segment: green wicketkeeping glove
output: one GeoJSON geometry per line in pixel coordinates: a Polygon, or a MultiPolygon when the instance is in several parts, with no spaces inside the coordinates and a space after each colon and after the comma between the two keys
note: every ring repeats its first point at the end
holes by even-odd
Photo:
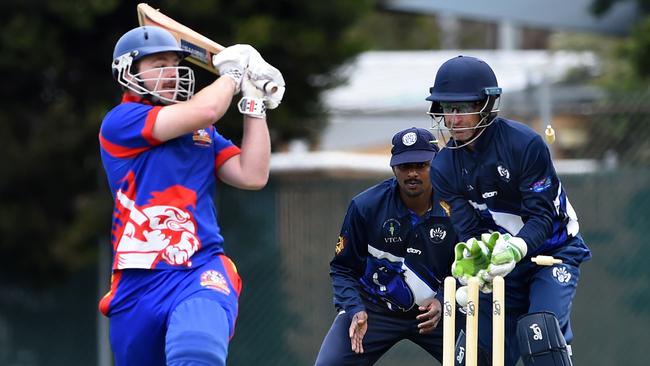
{"type": "Polygon", "coordinates": [[[461,284],[466,285],[469,277],[477,276],[480,270],[486,270],[490,262],[490,250],[483,241],[479,241],[474,238],[470,238],[467,242],[460,242],[456,244],[454,249],[455,253],[455,260],[452,265],[451,270],[452,275],[459,280],[461,284]]]}
{"type": "Polygon", "coordinates": [[[527,245],[524,240],[518,237],[514,237],[509,234],[501,234],[496,240],[491,253],[490,262],[489,266],[487,268],[487,273],[483,276],[486,281],[491,282],[495,276],[499,276],[503,277],[510,273],[518,262],[527,255],[527,245]]]}

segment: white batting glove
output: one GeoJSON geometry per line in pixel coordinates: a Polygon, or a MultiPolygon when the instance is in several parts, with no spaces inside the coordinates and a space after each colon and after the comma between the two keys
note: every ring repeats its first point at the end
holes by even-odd
{"type": "Polygon", "coordinates": [[[260,55],[252,46],[243,44],[237,44],[224,49],[217,54],[213,56],[212,63],[214,67],[218,70],[220,75],[223,76],[229,77],[235,81],[236,87],[235,94],[239,93],[241,86],[244,73],[248,66],[251,55],[260,55]]]}
{"type": "Polygon", "coordinates": [[[278,107],[282,100],[285,90],[285,82],[280,71],[266,62],[259,54],[251,54],[249,61],[247,74],[251,80],[257,87],[265,92],[264,103],[268,109],[274,109],[278,107]]]}
{"type": "Polygon", "coordinates": [[[259,88],[249,79],[248,74],[243,77],[241,90],[242,92],[242,97],[238,104],[238,108],[240,113],[257,118],[265,118],[267,108],[264,102],[265,92],[259,88]]]}

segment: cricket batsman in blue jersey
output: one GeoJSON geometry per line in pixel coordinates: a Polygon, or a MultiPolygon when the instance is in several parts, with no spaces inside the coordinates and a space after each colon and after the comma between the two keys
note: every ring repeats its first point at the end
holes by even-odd
{"type": "MultiPolygon", "coordinates": [[[[323,342],[315,364],[319,366],[372,365],[397,342],[407,339],[417,344],[441,362],[442,356],[441,306],[444,296],[441,284],[450,271],[453,260],[453,247],[457,240],[453,227],[437,192],[432,189],[429,174],[431,161],[438,150],[431,132],[421,128],[410,128],[399,132],[393,138],[390,164],[395,176],[369,188],[352,199],[342,225],[330,267],[334,296],[334,304],[338,314],[323,342]]],[[[462,314],[458,313],[457,319],[462,319],[462,314]]]]}
{"type": "Polygon", "coordinates": [[[180,48],[175,38],[163,28],[142,26],[125,33],[115,45],[112,63],[113,76],[123,89],[122,102],[107,113],[102,122],[99,137],[101,157],[115,205],[112,220],[111,239],[113,254],[111,289],[99,303],[100,311],[110,318],[110,342],[116,366],[225,365],[229,340],[233,336],[238,312],[238,299],[242,284],[234,264],[224,253],[224,241],[220,233],[214,199],[219,181],[241,189],[260,189],[265,186],[269,176],[270,142],[265,109],[278,107],[284,92],[284,81],[280,72],[264,61],[256,50],[246,45],[236,45],[225,49],[211,60],[222,76],[194,95],[194,72],[188,67],[178,65],[189,53],[180,48]],[[243,116],[244,132],[241,148],[221,136],[214,125],[229,108],[234,95],[242,91],[239,109],[243,116]],[[263,81],[274,81],[279,87],[278,92],[269,95],[257,87],[263,81]]]}
{"type": "Polygon", "coordinates": [[[492,68],[482,60],[467,56],[458,56],[445,62],[438,70],[427,100],[432,102],[429,113],[434,119],[434,126],[441,134],[449,133],[449,139],[432,164],[431,178],[434,189],[450,207],[451,220],[460,240],[451,272],[463,283],[471,276],[479,276],[482,292],[479,307],[479,343],[486,358],[481,364],[487,364],[492,345],[491,314],[491,280],[496,276],[505,276],[506,314],[506,366],[513,366],[521,356],[526,366],[571,366],[571,343],[573,336],[570,321],[571,308],[580,275],[579,264],[590,259],[591,254],[580,235],[577,216],[555,171],[548,147],[536,132],[524,124],[497,116],[501,91],[492,68]],[[538,255],[552,256],[563,261],[551,266],[537,266],[530,258],[538,255]],[[479,251],[463,250],[479,246],[479,251]]]}

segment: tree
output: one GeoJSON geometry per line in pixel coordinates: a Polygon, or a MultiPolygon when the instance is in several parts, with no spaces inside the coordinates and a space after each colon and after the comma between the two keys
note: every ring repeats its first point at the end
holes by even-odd
{"type": "MultiPolygon", "coordinates": [[[[604,88],[606,96],[595,105],[594,112],[590,117],[589,140],[599,142],[594,144],[588,144],[580,154],[585,157],[608,158],[615,157],[624,165],[638,166],[643,165],[647,166],[650,162],[650,144],[645,137],[650,136],[650,119],[646,102],[650,93],[650,66],[647,61],[650,54],[650,0],[637,0],[641,16],[636,24],[631,25],[631,32],[628,37],[616,43],[616,47],[603,47],[603,42],[599,46],[604,72],[596,82],[604,88]]],[[[602,15],[611,10],[613,5],[620,0],[594,0],[591,7],[595,15],[602,15]]]]}
{"type": "MultiPolygon", "coordinates": [[[[26,278],[42,285],[94,261],[97,239],[109,236],[112,201],[100,164],[97,133],[103,115],[119,101],[119,88],[110,75],[110,64],[114,44],[121,35],[138,24],[134,4],[128,1],[13,0],[5,3],[0,19],[0,43],[3,54],[0,63],[4,84],[0,115],[0,255],[4,260],[0,274],[5,281],[16,281],[26,278]]],[[[331,71],[352,58],[364,48],[363,40],[347,37],[346,30],[375,5],[373,0],[352,1],[338,0],[324,2],[293,0],[264,1],[256,0],[183,2],[176,0],[151,2],[169,15],[225,45],[247,43],[255,45],[269,62],[282,70],[287,84],[287,90],[282,107],[269,113],[274,148],[294,138],[316,139],[327,116],[318,98],[322,92],[341,82],[331,71]]],[[[237,141],[241,131],[241,117],[233,110],[218,125],[219,131],[237,141]]],[[[197,71],[199,83],[208,84],[215,76],[197,71]]]]}

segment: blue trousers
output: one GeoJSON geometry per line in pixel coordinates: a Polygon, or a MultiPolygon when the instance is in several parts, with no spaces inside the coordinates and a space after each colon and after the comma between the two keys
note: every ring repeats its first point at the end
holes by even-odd
{"type": "MultiPolygon", "coordinates": [[[[550,266],[539,266],[526,257],[521,260],[512,272],[505,277],[505,366],[514,366],[520,357],[519,347],[516,335],[517,319],[522,315],[533,312],[546,311],[554,312],[567,343],[571,342],[573,338],[570,319],[571,308],[580,275],[579,264],[591,258],[590,252],[584,244],[580,236],[571,239],[567,245],[544,254],[563,260],[563,263],[550,266]]],[[[492,344],[492,294],[481,294],[479,304],[479,340],[480,346],[486,354],[491,354],[492,344]]]]}
{"type": "MultiPolygon", "coordinates": [[[[363,340],[364,353],[360,354],[354,353],[351,348],[351,341],[348,333],[352,316],[345,313],[339,313],[334,320],[332,325],[323,342],[315,363],[318,366],[349,366],[372,365],[395,344],[403,339],[407,339],[420,346],[440,362],[442,357],[443,320],[441,319],[438,325],[430,334],[419,334],[417,324],[421,322],[414,318],[404,318],[367,309],[368,317],[368,328],[363,340]]],[[[464,316],[458,311],[456,315],[457,333],[464,322],[464,316]]]]}
{"type": "Polygon", "coordinates": [[[222,255],[201,266],[191,269],[158,271],[142,270],[123,270],[118,273],[113,285],[114,294],[107,311],[110,321],[110,341],[116,366],[225,365],[229,340],[233,336],[238,308],[238,298],[241,287],[241,281],[231,261],[222,255]]]}

